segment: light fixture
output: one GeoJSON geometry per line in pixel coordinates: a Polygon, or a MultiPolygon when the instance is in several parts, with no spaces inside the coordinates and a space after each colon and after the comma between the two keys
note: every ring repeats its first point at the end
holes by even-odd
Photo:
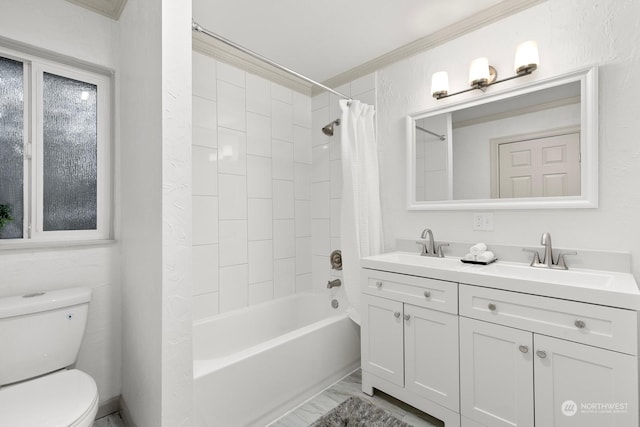
{"type": "Polygon", "coordinates": [[[539,63],[539,59],[536,41],[527,41],[517,46],[514,65],[515,75],[501,80],[497,80],[497,70],[489,64],[486,57],[477,58],[471,62],[469,73],[469,82],[470,88],[450,94],[448,92],[448,75],[446,71],[435,72],[432,76],[432,85],[431,90],[433,98],[440,99],[456,95],[478,89],[485,91],[488,86],[503,82],[528,75],[537,69],[539,63]]]}

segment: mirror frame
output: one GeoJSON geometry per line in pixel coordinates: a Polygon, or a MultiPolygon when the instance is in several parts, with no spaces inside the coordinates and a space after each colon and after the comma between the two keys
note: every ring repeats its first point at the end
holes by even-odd
{"type": "MultiPolygon", "coordinates": [[[[462,210],[533,209],[598,208],[598,69],[596,65],[554,77],[499,91],[479,97],[448,103],[446,105],[419,112],[409,114],[406,119],[407,169],[407,210],[462,210]],[[442,114],[450,113],[463,109],[498,101],[544,89],[551,88],[577,81],[581,82],[581,122],[580,126],[581,136],[580,146],[581,164],[581,194],[577,196],[498,199],[484,199],[421,201],[416,201],[416,184],[415,180],[416,162],[415,130],[416,120],[442,114]]],[[[447,139],[449,146],[449,188],[452,184],[452,160],[451,156],[452,136],[450,131],[447,139]]]]}

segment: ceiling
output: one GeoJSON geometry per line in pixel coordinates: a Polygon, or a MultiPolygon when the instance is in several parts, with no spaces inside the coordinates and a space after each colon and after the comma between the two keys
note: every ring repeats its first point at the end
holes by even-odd
{"type": "Polygon", "coordinates": [[[524,3],[522,1],[484,0],[295,0],[193,0],[193,17],[201,26],[317,81],[325,81],[419,39],[423,38],[502,4],[524,3]]]}

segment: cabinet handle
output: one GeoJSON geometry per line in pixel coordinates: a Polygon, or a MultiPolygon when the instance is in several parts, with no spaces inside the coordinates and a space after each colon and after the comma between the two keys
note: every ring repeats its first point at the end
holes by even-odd
{"type": "Polygon", "coordinates": [[[577,328],[581,329],[585,328],[586,325],[584,321],[580,320],[576,320],[574,323],[574,324],[577,328]]]}
{"type": "Polygon", "coordinates": [[[381,288],[383,284],[383,282],[381,281],[377,281],[376,283],[376,287],[379,288],[381,288]]]}
{"type": "Polygon", "coordinates": [[[404,316],[404,320],[407,321],[409,321],[411,317],[409,314],[405,314],[404,316]]]}
{"type": "Polygon", "coordinates": [[[495,311],[497,307],[496,306],[495,304],[491,303],[488,304],[488,309],[491,311],[495,311]]]}
{"type": "Polygon", "coordinates": [[[399,318],[401,314],[400,312],[394,312],[394,316],[395,318],[399,318]]]}
{"type": "Polygon", "coordinates": [[[522,353],[528,353],[529,349],[528,346],[522,345],[521,346],[520,344],[519,349],[522,353]]]}
{"type": "Polygon", "coordinates": [[[424,295],[426,298],[430,298],[431,296],[431,292],[429,291],[424,291],[424,295]]]}
{"type": "Polygon", "coordinates": [[[539,350],[535,352],[539,358],[543,359],[547,357],[547,353],[545,351],[539,350]]]}

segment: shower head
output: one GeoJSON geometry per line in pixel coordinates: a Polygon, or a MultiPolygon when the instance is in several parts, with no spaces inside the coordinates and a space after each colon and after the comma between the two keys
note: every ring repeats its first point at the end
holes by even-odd
{"type": "Polygon", "coordinates": [[[329,136],[333,136],[334,132],[334,125],[340,126],[341,121],[340,119],[336,119],[324,127],[323,126],[322,131],[325,135],[329,136]]]}

